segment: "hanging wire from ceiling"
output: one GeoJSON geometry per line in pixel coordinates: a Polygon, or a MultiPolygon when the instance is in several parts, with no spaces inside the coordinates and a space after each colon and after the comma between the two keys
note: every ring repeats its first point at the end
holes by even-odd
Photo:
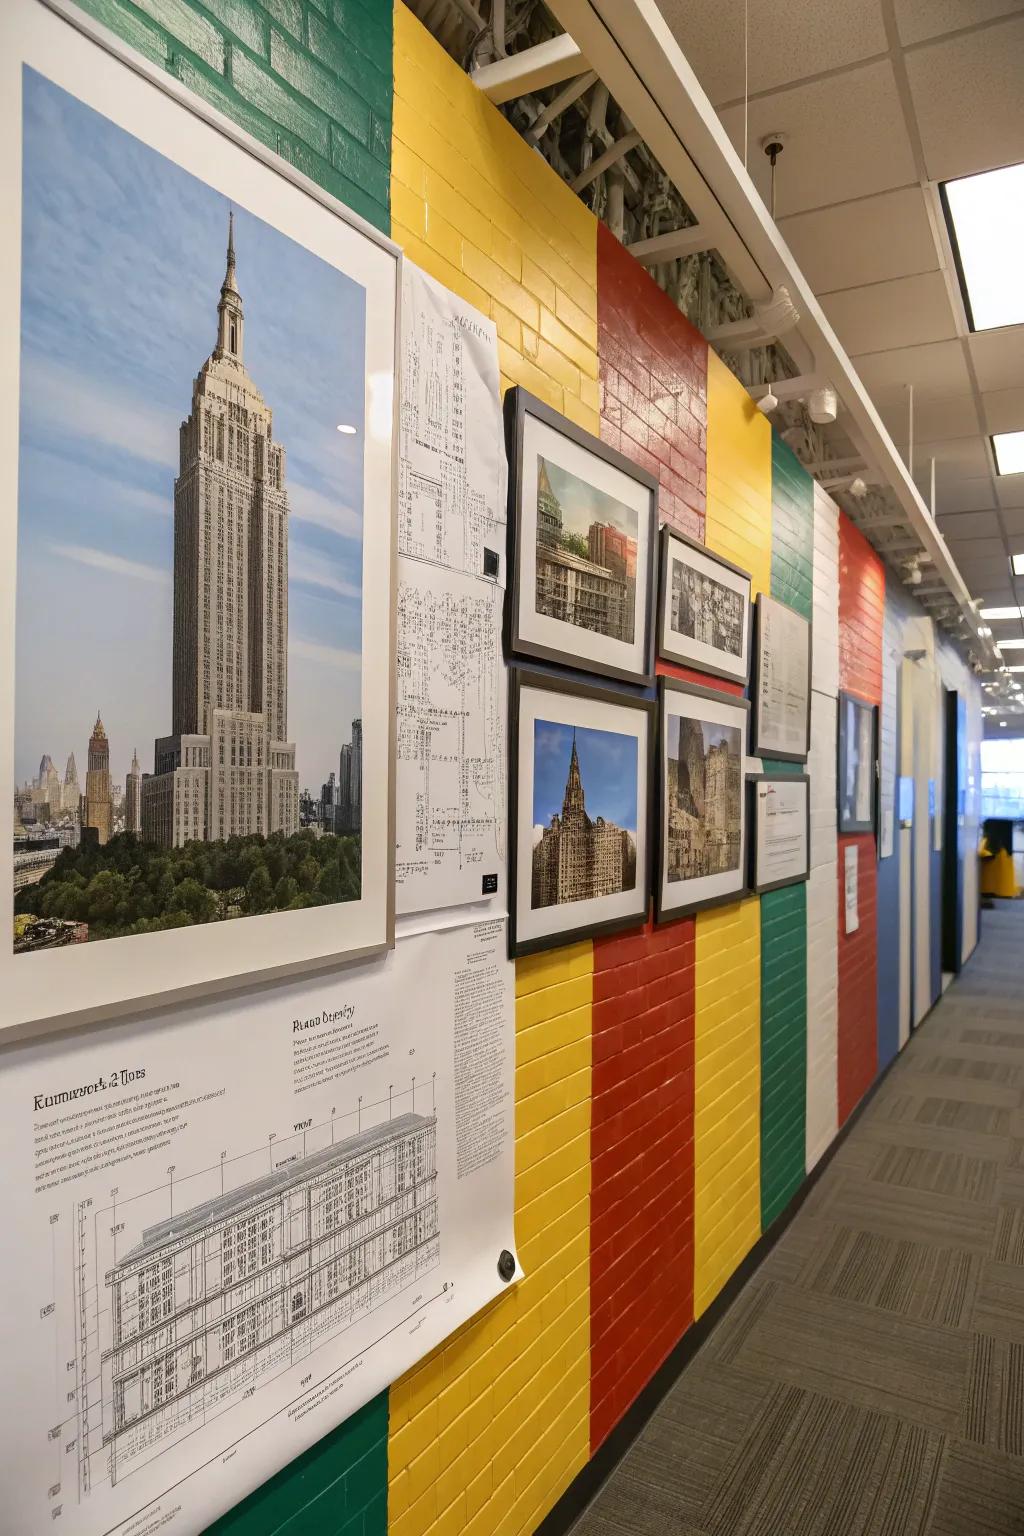
{"type": "Polygon", "coordinates": [[[748,160],[748,142],[749,138],[748,123],[749,89],[749,0],[744,0],[744,116],[743,155],[744,169],[747,170],[748,160]]]}

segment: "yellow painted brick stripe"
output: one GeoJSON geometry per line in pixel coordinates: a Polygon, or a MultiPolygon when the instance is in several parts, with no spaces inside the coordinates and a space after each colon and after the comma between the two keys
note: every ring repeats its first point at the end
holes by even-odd
{"type": "Polygon", "coordinates": [[[707,494],[705,541],[709,547],[751,573],[753,593],[770,592],[772,512],[771,501],[771,427],[743,387],[714,352],[709,352],[708,367],[707,494]]]}
{"type": "Polygon", "coordinates": [[[757,897],[697,914],[695,968],[695,1255],[694,1316],[702,1314],[760,1235],[760,901],[757,897]]]}

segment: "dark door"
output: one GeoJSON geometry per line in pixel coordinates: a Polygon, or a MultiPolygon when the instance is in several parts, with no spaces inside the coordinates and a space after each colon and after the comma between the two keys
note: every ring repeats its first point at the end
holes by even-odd
{"type": "Polygon", "coordinates": [[[966,700],[956,690],[944,690],[945,717],[944,724],[944,778],[942,880],[942,970],[958,974],[962,963],[964,838],[966,778],[966,700]]]}

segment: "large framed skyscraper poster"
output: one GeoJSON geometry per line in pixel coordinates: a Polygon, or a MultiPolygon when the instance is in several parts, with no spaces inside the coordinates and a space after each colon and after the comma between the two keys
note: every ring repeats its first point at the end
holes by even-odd
{"type": "Polygon", "coordinates": [[[0,978],[7,1029],[100,1012],[374,952],[393,940],[393,630],[394,404],[401,260],[395,246],[72,8],[9,0],[0,14],[0,112],[5,134],[0,186],[7,215],[0,233],[0,506],[0,732],[11,747],[0,756],[4,917],[0,978]]]}

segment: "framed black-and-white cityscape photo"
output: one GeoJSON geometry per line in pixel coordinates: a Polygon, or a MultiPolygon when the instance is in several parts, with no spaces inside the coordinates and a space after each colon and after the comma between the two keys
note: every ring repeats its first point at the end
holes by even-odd
{"type": "Polygon", "coordinates": [[[726,693],[659,677],[659,728],[657,826],[658,862],[655,890],[655,920],[666,921],[703,908],[740,898],[747,889],[746,845],[748,804],[744,786],[744,759],[749,703],[726,693]]]}
{"type": "Polygon", "coordinates": [[[387,946],[393,933],[392,683],[393,407],[400,266],[398,249],[243,133],[227,126],[173,78],[82,19],[66,19],[35,0],[10,0],[0,20],[0,109],[7,145],[0,255],[3,528],[0,532],[0,633],[15,640],[0,658],[0,795],[0,882],[9,894],[0,968],[4,1026],[36,1024],[368,954],[387,946]]]}
{"type": "Polygon", "coordinates": [[[509,461],[509,544],[506,637],[510,654],[542,659],[640,684],[652,682],[651,623],[657,518],[657,479],[519,387],[505,396],[506,443],[509,461]]]}
{"type": "Polygon", "coordinates": [[[812,640],[810,622],[787,605],[761,592],[756,601],[752,697],[752,753],[784,761],[805,762],[809,753],[812,640]]]}
{"type": "Polygon", "coordinates": [[[750,847],[750,888],[759,894],[806,881],[809,874],[810,839],[809,776],[801,774],[765,774],[751,776],[748,781],[751,804],[750,847]]]}
{"type": "Polygon", "coordinates": [[[749,673],[751,575],[666,526],[660,532],[659,593],[657,628],[657,651],[662,659],[746,685],[749,673]]]}
{"type": "Polygon", "coordinates": [[[621,693],[515,668],[510,679],[510,953],[521,955],[645,922],[650,892],[649,843],[651,761],[655,723],[655,703],[621,693]]]}
{"type": "Polygon", "coordinates": [[[840,692],[838,706],[838,832],[843,833],[875,832],[877,823],[878,753],[878,706],[849,693],[840,692]]]}

